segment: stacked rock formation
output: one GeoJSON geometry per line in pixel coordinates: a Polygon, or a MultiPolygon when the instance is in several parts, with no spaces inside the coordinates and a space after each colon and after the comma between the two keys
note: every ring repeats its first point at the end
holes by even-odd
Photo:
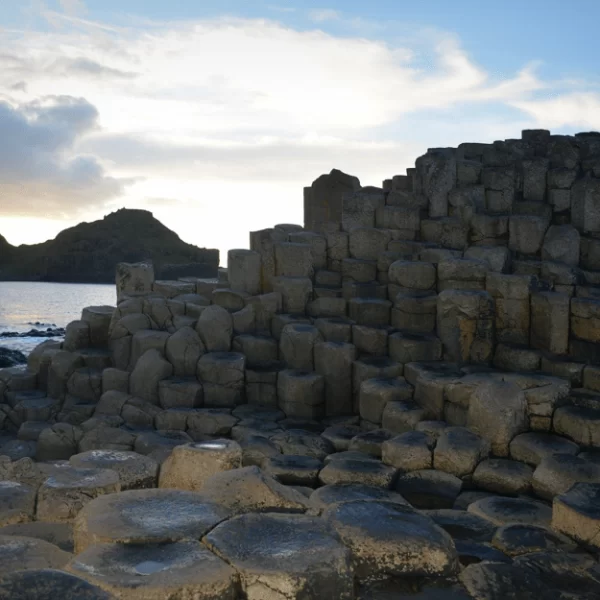
{"type": "Polygon", "coordinates": [[[152,264],[118,265],[116,307],[89,307],[67,328],[64,342],[46,341],[30,355],[27,369],[0,369],[0,429],[4,429],[0,467],[0,598],[22,598],[27,588],[74,597],[246,599],[528,598],[599,598],[600,406],[600,133],[557,136],[538,130],[523,132],[522,139],[429,150],[411,170],[385,181],[381,188],[361,187],[358,179],[334,170],[304,190],[305,226],[285,225],[250,233],[250,250],[232,250],[218,280],[155,281],[152,264]]]}

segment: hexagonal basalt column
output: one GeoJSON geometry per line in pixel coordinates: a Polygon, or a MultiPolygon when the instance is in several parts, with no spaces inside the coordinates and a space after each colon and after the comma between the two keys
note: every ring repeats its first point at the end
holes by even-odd
{"type": "Polygon", "coordinates": [[[173,488],[194,491],[200,490],[206,479],[212,475],[222,471],[241,467],[242,459],[242,450],[237,442],[223,439],[218,439],[212,441],[180,445],[175,447],[170,455],[162,465],[159,477],[159,488],[173,488]]]}
{"type": "Polygon", "coordinates": [[[192,597],[198,600],[211,600],[215,598],[234,598],[237,576],[234,570],[197,541],[182,541],[169,544],[136,545],[124,544],[100,544],[92,546],[77,556],[69,565],[69,570],[120,598],[128,598],[134,600],[163,600],[167,598],[192,597]]]}
{"type": "Polygon", "coordinates": [[[268,597],[278,598],[291,597],[296,598],[305,597],[314,600],[350,600],[354,597],[353,588],[353,574],[350,562],[350,551],[341,544],[327,525],[318,518],[299,515],[249,514],[234,518],[216,527],[205,539],[205,544],[240,572],[244,594],[250,600],[263,600],[268,597]]]}

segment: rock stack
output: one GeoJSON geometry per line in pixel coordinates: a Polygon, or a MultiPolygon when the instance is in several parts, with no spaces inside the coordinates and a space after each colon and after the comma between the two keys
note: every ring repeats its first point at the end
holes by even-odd
{"type": "Polygon", "coordinates": [[[250,234],[250,250],[232,250],[218,280],[155,281],[152,264],[119,264],[116,307],[89,307],[66,330],[64,342],[46,341],[30,355],[27,369],[0,369],[0,429],[4,430],[0,464],[0,598],[20,598],[16,591],[35,581],[64,594],[79,586],[91,598],[321,599],[448,598],[600,598],[597,558],[600,491],[600,133],[558,136],[539,130],[523,132],[522,139],[428,150],[406,174],[384,181],[381,188],[361,187],[359,180],[336,170],[317,179],[304,193],[305,227],[284,224],[250,234]]]}

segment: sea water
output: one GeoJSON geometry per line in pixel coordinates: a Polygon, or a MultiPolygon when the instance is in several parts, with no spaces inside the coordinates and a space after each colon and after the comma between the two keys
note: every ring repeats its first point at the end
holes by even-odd
{"type": "MultiPolygon", "coordinates": [[[[116,286],[112,284],[80,284],[29,282],[0,282],[0,332],[27,332],[33,329],[44,330],[50,327],[64,327],[70,322],[80,318],[82,309],[88,306],[101,305],[116,305],[116,286]]],[[[49,338],[29,337],[13,338],[0,337],[0,347],[22,350],[26,355],[37,345],[49,338]]],[[[62,338],[50,338],[58,341],[62,338]]]]}

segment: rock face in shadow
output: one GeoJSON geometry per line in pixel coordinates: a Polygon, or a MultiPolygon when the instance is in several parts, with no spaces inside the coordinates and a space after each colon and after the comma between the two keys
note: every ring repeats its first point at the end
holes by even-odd
{"type": "Polygon", "coordinates": [[[113,283],[116,263],[153,260],[158,278],[167,279],[176,276],[216,277],[219,261],[219,250],[200,248],[182,241],[179,236],[154,218],[151,212],[141,210],[121,209],[97,221],[80,224],[59,233],[56,238],[40,244],[13,247],[0,234],[0,280],[99,283],[113,283]]]}

